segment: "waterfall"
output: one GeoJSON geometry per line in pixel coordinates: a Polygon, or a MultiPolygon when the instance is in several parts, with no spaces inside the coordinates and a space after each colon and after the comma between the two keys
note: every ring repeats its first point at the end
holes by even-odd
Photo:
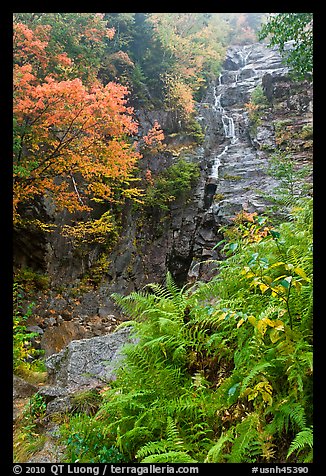
{"type": "MultiPolygon", "coordinates": [[[[207,89],[205,96],[198,106],[198,120],[203,126],[205,138],[198,152],[198,158],[201,162],[203,172],[198,186],[194,192],[194,200],[198,200],[198,210],[195,221],[187,220],[184,235],[178,232],[174,237],[178,242],[183,257],[184,238],[189,232],[189,226],[196,226],[191,246],[192,260],[189,266],[188,278],[206,280],[217,274],[215,260],[220,261],[220,250],[216,245],[221,239],[221,226],[232,224],[233,217],[242,210],[260,213],[264,211],[269,204],[270,193],[277,183],[266,172],[269,156],[252,142],[254,135],[249,132],[246,105],[255,87],[260,84],[266,74],[281,76],[287,74],[287,68],[283,65],[281,57],[277,51],[272,51],[265,45],[258,43],[251,45],[232,45],[227,54],[221,71],[207,89]]],[[[262,144],[273,144],[273,132],[266,116],[262,121],[261,130],[262,144]]]]}
{"type": "Polygon", "coordinates": [[[229,147],[228,144],[221,153],[216,157],[215,157],[213,165],[211,171],[211,176],[210,174],[211,179],[218,179],[218,170],[221,164],[221,160],[220,159],[227,151],[229,147]]]}
{"type": "Polygon", "coordinates": [[[222,107],[221,102],[221,94],[217,94],[217,90],[219,86],[215,86],[214,89],[214,105],[213,107],[215,111],[221,114],[221,117],[223,125],[225,137],[231,139],[231,143],[235,143],[236,142],[234,121],[232,117],[227,115],[224,108],[222,107]]]}
{"type": "MultiPolygon", "coordinates": [[[[235,144],[237,140],[235,132],[235,125],[234,120],[232,116],[227,114],[221,103],[222,92],[223,92],[227,89],[227,85],[222,84],[222,72],[218,78],[217,84],[213,90],[214,98],[214,102],[213,109],[216,113],[220,114],[223,126],[225,138],[230,139],[230,144],[235,144]]],[[[238,54],[241,60],[239,68],[235,73],[235,79],[234,83],[237,84],[239,76],[242,70],[247,64],[248,59],[252,51],[251,46],[245,46],[241,49],[239,49],[238,54]]],[[[211,179],[218,179],[218,170],[221,164],[220,158],[228,151],[229,146],[227,145],[221,153],[215,157],[213,163],[210,176],[211,179]]]]}
{"type": "Polygon", "coordinates": [[[238,53],[241,59],[242,64],[242,68],[246,66],[248,59],[252,51],[251,49],[251,47],[247,53],[245,53],[246,46],[245,48],[244,46],[243,51],[239,49],[238,53]]]}

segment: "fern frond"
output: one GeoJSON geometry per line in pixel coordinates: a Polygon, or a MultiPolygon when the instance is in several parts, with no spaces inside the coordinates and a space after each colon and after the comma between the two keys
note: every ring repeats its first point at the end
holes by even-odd
{"type": "Polygon", "coordinates": [[[274,416],[273,421],[269,425],[269,432],[274,434],[275,433],[280,434],[284,432],[288,432],[291,424],[292,428],[296,430],[303,430],[306,426],[306,419],[305,410],[303,406],[300,402],[290,401],[285,401],[274,409],[270,407],[270,411],[274,416]]]}
{"type": "Polygon", "coordinates": [[[299,453],[308,448],[313,448],[313,427],[311,426],[304,429],[298,433],[292,442],[290,446],[287,455],[287,459],[292,453],[296,452],[299,453]]]}
{"type": "Polygon", "coordinates": [[[111,294],[111,297],[116,304],[117,304],[124,314],[138,321],[140,320],[145,310],[155,305],[156,300],[157,300],[155,296],[142,291],[137,292],[133,292],[127,296],[123,296],[119,294],[115,293],[111,294]]]}
{"type": "Polygon", "coordinates": [[[179,431],[177,428],[175,421],[169,416],[168,418],[167,416],[167,429],[166,427],[167,440],[170,444],[174,446],[178,446],[179,449],[184,449],[184,444],[181,438],[180,437],[179,431]]]}
{"type": "Polygon", "coordinates": [[[160,440],[158,441],[151,441],[147,443],[138,450],[135,456],[138,460],[142,460],[146,457],[150,455],[156,455],[162,453],[166,453],[171,445],[165,440],[160,440]]]}
{"type": "Polygon", "coordinates": [[[256,413],[251,413],[244,420],[235,427],[235,435],[234,440],[230,454],[226,456],[229,463],[248,462],[254,462],[257,456],[261,453],[261,449],[259,439],[259,434],[257,428],[261,417],[256,413]]]}
{"type": "Polygon", "coordinates": [[[127,431],[119,435],[117,439],[117,445],[122,451],[129,452],[135,447],[139,446],[143,441],[151,437],[152,431],[148,427],[144,426],[135,426],[127,431]]]}
{"type": "Polygon", "coordinates": [[[268,362],[261,362],[253,367],[249,373],[243,380],[240,391],[240,393],[243,393],[250,383],[257,375],[262,374],[264,375],[265,373],[264,371],[268,368],[272,367],[272,364],[268,362]]]}
{"type": "Polygon", "coordinates": [[[222,433],[220,437],[214,446],[211,447],[208,453],[204,462],[207,463],[220,463],[224,461],[225,459],[225,455],[223,454],[223,450],[226,443],[231,442],[233,442],[234,439],[232,435],[232,431],[229,430],[229,431],[224,434],[222,433]]]}

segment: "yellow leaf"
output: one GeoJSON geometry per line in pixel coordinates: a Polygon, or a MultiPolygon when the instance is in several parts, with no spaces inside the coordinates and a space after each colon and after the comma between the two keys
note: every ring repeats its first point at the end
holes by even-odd
{"type": "Polygon", "coordinates": [[[258,330],[261,334],[263,337],[265,333],[267,328],[267,322],[266,324],[265,319],[262,319],[258,321],[257,326],[256,326],[258,330]]]}
{"type": "Polygon", "coordinates": [[[254,326],[256,326],[256,318],[253,316],[248,316],[248,318],[247,318],[250,323],[254,326]]]}
{"type": "Polygon", "coordinates": [[[272,268],[280,266],[285,264],[285,263],[281,261],[279,262],[274,263],[268,268],[272,268]]]}
{"type": "Polygon", "coordinates": [[[308,278],[306,274],[302,268],[296,267],[295,269],[294,267],[294,272],[301,277],[306,281],[309,282],[311,281],[309,277],[308,278]]]}
{"type": "Polygon", "coordinates": [[[283,321],[282,321],[278,319],[274,320],[276,321],[273,321],[275,329],[278,330],[283,331],[284,329],[284,325],[283,321]]]}
{"type": "Polygon", "coordinates": [[[277,342],[280,338],[281,337],[279,332],[276,328],[272,329],[269,335],[271,342],[273,343],[277,342]]]}
{"type": "Polygon", "coordinates": [[[292,284],[299,293],[301,292],[302,284],[302,283],[296,280],[293,280],[292,284]]]}
{"type": "Polygon", "coordinates": [[[269,289],[269,287],[263,283],[260,283],[259,286],[262,293],[267,292],[265,291],[269,289]]]}
{"type": "Polygon", "coordinates": [[[241,318],[237,324],[237,328],[239,328],[245,321],[242,317],[242,320],[241,318]]]}

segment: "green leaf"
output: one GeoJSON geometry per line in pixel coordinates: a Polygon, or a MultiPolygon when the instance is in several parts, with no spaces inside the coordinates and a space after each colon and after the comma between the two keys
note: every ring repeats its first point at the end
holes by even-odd
{"type": "Polygon", "coordinates": [[[270,230],[270,232],[272,236],[274,239],[278,239],[280,237],[280,233],[274,230],[270,230]]]}
{"type": "Polygon", "coordinates": [[[234,252],[238,247],[238,243],[230,243],[229,248],[230,251],[234,252]]]}
{"type": "Polygon", "coordinates": [[[280,285],[284,286],[283,287],[287,289],[289,288],[292,281],[292,276],[289,276],[287,277],[281,281],[280,280],[280,285]]]}
{"type": "Polygon", "coordinates": [[[233,385],[228,391],[228,396],[233,396],[236,392],[238,388],[240,385],[240,383],[237,383],[233,385]]]}

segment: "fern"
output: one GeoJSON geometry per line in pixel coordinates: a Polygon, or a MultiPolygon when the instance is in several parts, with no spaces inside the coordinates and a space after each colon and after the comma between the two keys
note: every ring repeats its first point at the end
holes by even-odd
{"type": "MultiPolygon", "coordinates": [[[[101,428],[101,441],[106,438],[113,447],[118,448],[127,461],[175,463],[200,462],[255,462],[284,460],[284,445],[277,445],[280,440],[287,442],[296,435],[288,450],[288,456],[293,458],[295,454],[304,461],[309,461],[312,442],[309,431],[312,420],[312,305],[311,282],[307,281],[288,301],[293,318],[293,330],[285,324],[281,332],[272,334],[273,326],[261,330],[260,321],[282,320],[287,311],[283,302],[250,286],[248,279],[241,279],[240,272],[252,258],[253,253],[257,253],[269,263],[278,263],[280,254],[289,263],[302,269],[311,277],[310,220],[311,211],[302,209],[293,221],[278,225],[280,238],[267,237],[259,242],[242,244],[234,255],[220,263],[219,274],[208,283],[197,283],[189,288],[179,288],[168,273],[165,286],[158,284],[147,285],[142,291],[124,297],[113,294],[114,301],[131,320],[122,325],[131,325],[134,341],[124,347],[125,360],[109,390],[103,394],[103,402],[93,421],[101,428]],[[264,381],[272,391],[273,400],[264,398],[262,392],[254,396],[254,386],[264,381]]],[[[99,447],[89,446],[89,458],[98,457],[99,447]]],[[[72,418],[71,434],[80,427],[72,418]]],[[[273,280],[278,271],[275,265],[271,272],[273,280]]],[[[89,434],[85,430],[84,435],[88,440],[89,434]]]]}
{"type": "Polygon", "coordinates": [[[165,453],[152,455],[148,456],[141,461],[141,463],[197,463],[198,461],[194,459],[187,453],[179,451],[170,451],[165,453]]]}
{"type": "Polygon", "coordinates": [[[167,418],[166,433],[166,439],[154,442],[149,442],[136,453],[136,458],[141,460],[142,463],[157,462],[196,462],[188,454],[185,449],[183,440],[180,437],[179,431],[175,423],[172,418],[168,416],[167,418]]]}
{"type": "Polygon", "coordinates": [[[271,434],[281,434],[285,432],[288,433],[291,429],[296,431],[304,429],[306,426],[306,417],[305,410],[302,404],[298,402],[286,400],[275,406],[269,408],[267,414],[273,414],[274,417],[272,422],[267,426],[268,432],[271,434]]]}
{"type": "Polygon", "coordinates": [[[268,362],[262,362],[252,368],[248,375],[244,378],[241,386],[240,393],[243,393],[250,383],[257,375],[262,374],[264,375],[264,371],[268,368],[273,367],[271,366],[273,365],[268,362]]]}
{"type": "Polygon", "coordinates": [[[260,418],[257,413],[251,413],[243,421],[236,426],[234,431],[235,433],[234,440],[230,454],[226,456],[229,463],[250,462],[254,462],[261,452],[259,437],[259,434],[257,428],[260,418]]]}
{"type": "Polygon", "coordinates": [[[143,441],[147,439],[152,436],[152,432],[145,426],[135,426],[129,430],[124,432],[124,433],[119,435],[116,442],[117,446],[121,451],[126,453],[128,452],[132,454],[132,451],[135,445],[137,446],[143,441]]]}
{"type": "MultiPolygon", "coordinates": [[[[313,446],[313,427],[312,426],[305,428],[296,435],[290,446],[287,454],[287,458],[288,458],[295,452],[298,454],[303,452],[304,450],[306,454],[307,453],[307,449],[311,449],[313,446]]],[[[309,452],[309,459],[311,458],[312,461],[312,454],[313,453],[309,452]]]]}
{"type": "Polygon", "coordinates": [[[223,452],[223,450],[226,444],[235,441],[230,430],[224,434],[222,433],[220,437],[214,446],[212,446],[207,454],[206,458],[204,462],[207,463],[220,463],[225,461],[225,456],[223,452]]]}
{"type": "Polygon", "coordinates": [[[165,453],[169,450],[170,446],[169,442],[165,440],[160,440],[158,441],[151,441],[149,442],[138,450],[136,454],[136,458],[142,462],[144,462],[143,459],[148,456],[157,455],[161,453],[165,453]]]}
{"type": "Polygon", "coordinates": [[[184,449],[184,444],[180,436],[179,432],[175,423],[171,417],[167,417],[167,427],[166,431],[167,437],[167,441],[171,443],[174,446],[178,446],[179,449],[184,449]]]}

